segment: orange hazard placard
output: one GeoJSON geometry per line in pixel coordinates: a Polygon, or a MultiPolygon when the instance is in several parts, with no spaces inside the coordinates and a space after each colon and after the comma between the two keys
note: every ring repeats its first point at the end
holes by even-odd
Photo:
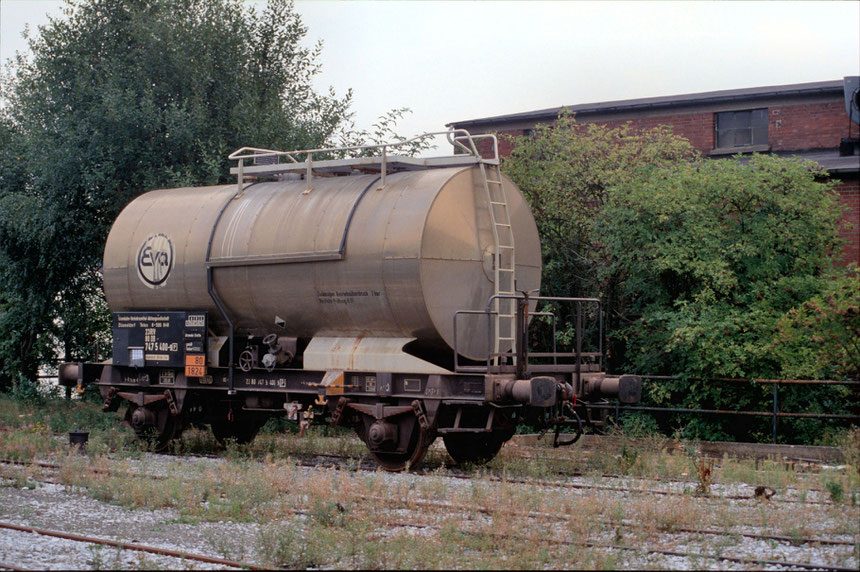
{"type": "Polygon", "coordinates": [[[185,370],[185,375],[188,377],[201,377],[206,375],[206,364],[205,355],[200,354],[198,355],[186,355],[185,358],[186,363],[185,370]]]}

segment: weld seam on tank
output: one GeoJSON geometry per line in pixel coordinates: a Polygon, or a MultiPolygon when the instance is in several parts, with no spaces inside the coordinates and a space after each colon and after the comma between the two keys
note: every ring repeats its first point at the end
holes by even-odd
{"type": "MultiPolygon", "coordinates": [[[[381,177],[375,177],[362,191],[356,199],[352,206],[344,227],[338,250],[334,251],[319,251],[271,255],[232,256],[219,258],[213,261],[210,257],[211,252],[207,251],[206,265],[210,267],[253,266],[273,264],[311,262],[332,261],[343,260],[345,253],[347,236],[356,210],[359,204],[370,189],[381,177]]],[[[217,226],[221,216],[212,231],[217,232],[217,226]]],[[[232,198],[225,207],[232,202],[232,198]]],[[[211,251],[211,241],[209,247],[211,251]]]]}
{"type": "Polygon", "coordinates": [[[233,362],[234,348],[234,325],[224,307],[221,303],[214,286],[213,273],[212,267],[208,265],[211,257],[211,252],[212,244],[216,230],[221,219],[228,206],[240,193],[244,193],[249,188],[257,184],[257,181],[239,190],[237,190],[229,200],[224,203],[213,225],[210,235],[207,247],[206,260],[207,289],[209,294],[228,326],[229,333],[228,336],[229,351],[228,366],[228,394],[234,394],[234,366],[233,362]]]}
{"type": "Polygon", "coordinates": [[[362,200],[368,191],[375,183],[381,179],[380,175],[370,182],[360,194],[354,203],[346,221],[344,230],[339,247],[339,253],[343,256],[345,252],[347,236],[355,213],[362,200]]]}

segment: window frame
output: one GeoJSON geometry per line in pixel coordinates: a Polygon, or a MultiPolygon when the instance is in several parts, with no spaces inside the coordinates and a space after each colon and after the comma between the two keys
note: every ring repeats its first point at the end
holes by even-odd
{"type": "Polygon", "coordinates": [[[714,145],[712,154],[739,152],[769,151],[769,108],[752,108],[714,112],[714,145]]]}

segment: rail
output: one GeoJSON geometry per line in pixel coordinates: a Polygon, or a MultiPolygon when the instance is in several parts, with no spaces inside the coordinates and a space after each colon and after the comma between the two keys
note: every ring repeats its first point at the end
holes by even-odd
{"type": "MultiPolygon", "coordinates": [[[[781,379],[729,378],[708,378],[707,381],[714,381],[736,383],[771,384],[773,387],[771,411],[682,408],[678,408],[611,404],[591,404],[592,408],[608,410],[614,410],[617,420],[623,411],[638,411],[652,413],[673,413],[719,415],[746,417],[770,417],[772,421],[772,441],[776,444],[778,433],[778,420],[788,418],[831,420],[836,420],[856,422],[860,420],[860,415],[831,413],[785,412],[780,410],[779,401],[779,385],[796,385],[815,386],[840,385],[852,387],[860,387],[860,381],[852,380],[815,380],[781,379]]],[[[643,380],[663,381],[682,379],[678,376],[641,375],[643,380]]],[[[692,380],[704,381],[702,378],[688,378],[692,380]]]]}
{"type": "Polygon", "coordinates": [[[453,335],[454,371],[466,373],[485,373],[511,370],[522,376],[534,366],[528,359],[533,358],[551,359],[553,367],[559,367],[559,360],[574,359],[573,366],[578,381],[584,358],[595,359],[602,370],[603,350],[603,326],[602,303],[596,298],[530,296],[523,292],[515,294],[501,294],[490,296],[485,310],[460,310],[455,312],[453,318],[453,335]],[[458,333],[460,317],[470,315],[487,317],[487,332],[486,363],[482,365],[461,365],[458,333]],[[556,315],[552,312],[529,312],[529,305],[533,302],[551,302],[569,304],[575,304],[575,349],[570,352],[559,352],[557,347],[556,324],[556,315]],[[516,319],[517,327],[513,347],[508,351],[494,351],[494,333],[491,325],[494,314],[493,306],[496,299],[510,299],[516,302],[516,319]],[[552,330],[552,352],[532,352],[527,343],[528,335],[529,317],[542,316],[550,317],[552,330]],[[584,352],[582,347],[583,335],[583,304],[596,304],[599,327],[597,352],[584,352]],[[493,360],[509,357],[515,365],[493,365],[493,360]]]}
{"type": "Polygon", "coordinates": [[[246,176],[270,176],[294,173],[302,175],[306,182],[305,193],[311,192],[314,172],[332,175],[349,175],[355,170],[370,170],[381,173],[380,189],[385,187],[387,173],[392,170],[416,170],[485,163],[499,165],[498,138],[493,134],[470,134],[465,128],[443,131],[429,132],[405,140],[388,143],[283,151],[249,147],[242,147],[229,155],[227,159],[237,161],[237,166],[229,171],[236,175],[240,197],[246,176]],[[388,154],[389,149],[410,145],[418,141],[437,135],[444,135],[455,150],[455,155],[426,158],[419,158],[388,154]],[[492,157],[483,157],[478,149],[478,140],[491,140],[492,157]],[[328,157],[349,154],[360,154],[379,149],[379,155],[334,159],[328,157]],[[254,165],[244,165],[249,160],[266,163],[254,165]],[[314,155],[326,157],[315,161],[314,155]],[[280,162],[283,157],[287,162],[280,162]]]}

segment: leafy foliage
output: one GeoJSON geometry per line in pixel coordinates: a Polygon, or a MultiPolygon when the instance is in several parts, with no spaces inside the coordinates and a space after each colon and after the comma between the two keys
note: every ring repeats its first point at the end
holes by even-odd
{"type": "Polygon", "coordinates": [[[273,148],[310,148],[335,144],[348,126],[351,95],[319,94],[312,87],[321,46],[305,47],[302,42],[307,30],[289,0],[271,0],[261,15],[236,0],[161,0],[153,3],[128,0],[69,1],[62,18],[51,20],[30,43],[29,54],[18,54],[4,78],[0,122],[0,352],[3,356],[0,389],[20,374],[32,380],[40,363],[53,361],[56,344],[63,344],[70,359],[95,359],[108,317],[101,292],[98,268],[107,231],[121,208],[141,192],[155,188],[221,183],[228,173],[227,152],[243,145],[273,148]]]}
{"type": "MultiPolygon", "coordinates": [[[[600,296],[609,317],[609,370],[656,375],[681,375],[681,380],[649,383],[648,402],[668,407],[769,410],[772,405],[772,386],[718,381],[723,378],[817,378],[857,374],[857,271],[834,266],[839,247],[837,224],[841,211],[830,184],[812,163],[769,156],[736,157],[730,160],[701,160],[687,142],[664,128],[636,131],[630,126],[579,125],[564,113],[554,126],[538,126],[532,137],[513,137],[514,150],[502,168],[523,190],[535,214],[544,249],[544,295],[600,296]]],[[[749,418],[722,423],[707,417],[660,419],[664,430],[679,430],[688,437],[726,439],[738,434],[770,437],[769,420],[749,418]]],[[[846,388],[782,387],[779,396],[782,410],[836,412],[846,408],[846,388]]],[[[782,434],[814,441],[822,426],[815,420],[786,421],[782,434]]],[[[572,337],[571,316],[561,316],[558,340],[572,337]]]]}
{"type": "MultiPolygon", "coordinates": [[[[713,409],[769,409],[771,388],[719,382],[718,378],[777,378],[792,371],[784,361],[786,353],[773,352],[773,343],[782,317],[823,291],[831,282],[838,244],[837,225],[840,210],[829,183],[820,182],[812,163],[756,155],[747,162],[720,160],[677,164],[668,169],[657,169],[613,192],[595,227],[612,257],[604,272],[609,275],[622,275],[626,306],[621,310],[626,325],[615,333],[626,342],[628,367],[647,374],[679,374],[683,379],[653,387],[650,398],[661,405],[713,409]]],[[[739,430],[766,432],[754,422],[719,421],[700,418],[685,427],[692,437],[725,438],[739,430]]],[[[835,389],[821,391],[814,401],[840,408],[835,389]]]]}
{"type": "Polygon", "coordinates": [[[697,164],[683,164],[655,171],[613,192],[608,206],[601,211],[597,228],[611,257],[606,273],[623,273],[628,304],[624,312],[628,323],[622,334],[637,348],[627,356],[631,364],[652,373],[686,372],[697,377],[772,377],[780,374],[780,366],[768,349],[778,319],[794,306],[804,302],[826,283],[820,277],[832,268],[837,236],[838,205],[827,184],[815,181],[816,173],[808,163],[757,155],[746,165],[736,161],[708,161],[697,164]]]}
{"type": "MultiPolygon", "coordinates": [[[[536,125],[533,135],[513,138],[513,152],[503,161],[503,170],[523,191],[534,213],[542,244],[543,267],[542,294],[549,296],[601,297],[609,309],[607,328],[611,329],[619,316],[615,310],[624,306],[619,287],[620,275],[606,277],[601,270],[609,260],[604,238],[594,231],[595,217],[607,203],[614,189],[625,187],[652,169],[695,159],[697,154],[688,141],[672,134],[667,127],[636,131],[629,124],[612,128],[598,124],[578,125],[571,114],[562,111],[555,125],[536,125]]],[[[562,315],[558,330],[558,341],[564,345],[574,337],[572,315],[562,315]]],[[[608,353],[612,364],[619,367],[622,348],[610,346],[608,353]]]]}
{"type": "MultiPolygon", "coordinates": [[[[387,154],[414,157],[435,147],[432,142],[430,137],[424,135],[407,139],[396,131],[397,122],[412,110],[405,107],[390,110],[378,118],[371,131],[351,129],[341,137],[340,147],[349,147],[374,146],[393,143],[398,145],[388,148],[387,154]]],[[[377,148],[371,148],[346,153],[351,157],[360,156],[377,156],[382,152],[377,148]]]]}
{"type": "Polygon", "coordinates": [[[504,172],[523,190],[535,215],[542,241],[544,262],[547,269],[544,291],[549,295],[568,295],[593,294],[595,290],[594,268],[606,257],[602,240],[592,232],[595,219],[594,215],[608,202],[611,189],[627,185],[655,166],[665,166],[695,158],[696,153],[687,141],[672,134],[667,127],[635,132],[628,124],[613,128],[598,124],[577,125],[572,115],[562,112],[555,126],[539,125],[535,127],[533,135],[513,138],[513,150],[503,163],[504,172]]]}
{"type": "Polygon", "coordinates": [[[857,379],[860,375],[860,271],[855,263],[825,283],[821,292],[798,307],[791,309],[779,320],[771,348],[777,354],[782,365],[782,375],[792,378],[828,379],[842,377],[857,379]]]}

